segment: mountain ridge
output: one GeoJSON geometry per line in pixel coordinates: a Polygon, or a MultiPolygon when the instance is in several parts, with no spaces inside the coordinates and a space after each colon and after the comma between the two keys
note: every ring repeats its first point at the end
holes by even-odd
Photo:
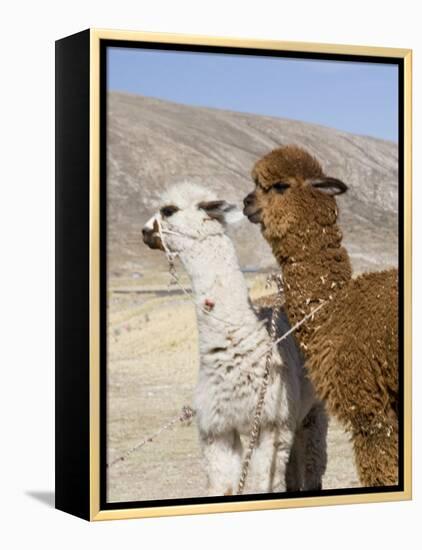
{"type": "MultiPolygon", "coordinates": [[[[396,143],[365,136],[359,136],[312,123],[205,107],[188,106],[159,99],[109,91],[107,105],[108,262],[113,274],[166,268],[163,255],[149,250],[142,244],[141,231],[143,224],[155,212],[162,190],[182,180],[195,180],[214,189],[218,196],[241,204],[242,197],[254,187],[249,175],[254,162],[272,149],[290,143],[297,143],[318,158],[327,174],[340,178],[348,184],[349,192],[338,199],[341,225],[355,271],[378,269],[397,264],[398,148],[396,143]]],[[[276,267],[270,250],[256,227],[245,221],[232,231],[241,263],[244,268],[267,269],[276,267]]]]}

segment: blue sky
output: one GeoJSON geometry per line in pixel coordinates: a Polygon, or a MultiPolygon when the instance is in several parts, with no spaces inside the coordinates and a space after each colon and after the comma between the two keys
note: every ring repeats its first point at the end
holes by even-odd
{"type": "Polygon", "coordinates": [[[109,47],[108,52],[108,89],[133,93],[187,104],[282,117],[316,123],[350,132],[396,141],[398,137],[398,70],[396,65],[329,61],[294,60],[290,59],[149,50],[109,47]]]}

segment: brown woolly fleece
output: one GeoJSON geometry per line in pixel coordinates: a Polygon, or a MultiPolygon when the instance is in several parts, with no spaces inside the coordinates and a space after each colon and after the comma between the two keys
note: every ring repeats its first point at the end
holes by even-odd
{"type": "Polygon", "coordinates": [[[259,217],[263,234],[282,268],[285,288],[285,307],[292,325],[301,319],[322,301],[327,302],[314,316],[297,330],[297,338],[305,355],[308,371],[320,398],[326,400],[329,411],[339,418],[352,435],[357,465],[362,485],[369,486],[396,485],[398,480],[398,270],[368,273],[353,279],[347,250],[341,245],[342,234],[337,224],[337,208],[334,195],[344,192],[347,188],[344,183],[325,175],[318,161],[302,149],[294,146],[288,146],[273,151],[258,161],[253,168],[252,175],[257,189],[245,199],[245,211],[259,217]]]}

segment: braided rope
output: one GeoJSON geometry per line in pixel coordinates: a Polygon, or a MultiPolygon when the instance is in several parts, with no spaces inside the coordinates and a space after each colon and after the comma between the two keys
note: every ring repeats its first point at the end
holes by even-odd
{"type": "MultiPolygon", "coordinates": [[[[250,439],[248,449],[243,459],[240,478],[238,483],[237,494],[242,495],[250,467],[252,455],[257,443],[260,431],[261,419],[263,408],[271,370],[273,353],[274,346],[271,346],[266,352],[266,357],[264,373],[256,407],[250,435],[250,439]]],[[[275,282],[277,286],[277,298],[272,310],[269,333],[271,339],[274,340],[276,333],[278,316],[282,305],[282,295],[283,291],[282,282],[282,277],[279,273],[268,276],[267,283],[267,287],[271,282],[275,282]]]]}
{"type": "Polygon", "coordinates": [[[197,413],[189,406],[183,406],[181,412],[177,415],[168,421],[152,434],[146,437],[123,454],[106,465],[107,468],[111,467],[118,463],[126,460],[129,456],[142,447],[147,443],[152,442],[162,433],[167,430],[174,426],[178,422],[185,423],[189,423],[195,415],[197,413]]]}

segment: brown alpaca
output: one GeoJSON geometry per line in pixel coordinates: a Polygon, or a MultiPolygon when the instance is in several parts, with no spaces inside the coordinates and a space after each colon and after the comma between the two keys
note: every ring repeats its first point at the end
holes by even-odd
{"type": "Polygon", "coordinates": [[[306,365],[319,397],[326,400],[328,408],[351,432],[360,479],[364,486],[396,485],[398,481],[398,275],[396,269],[365,274],[353,279],[348,253],[341,243],[342,234],[337,224],[337,207],[334,195],[344,193],[348,188],[343,182],[325,175],[318,161],[302,149],[294,146],[287,146],[273,151],[258,161],[251,172],[257,188],[245,198],[244,212],[253,223],[260,223],[262,231],[282,269],[285,287],[286,310],[292,326],[323,301],[324,305],[314,316],[297,330],[296,335],[306,358],[306,365]]]}

